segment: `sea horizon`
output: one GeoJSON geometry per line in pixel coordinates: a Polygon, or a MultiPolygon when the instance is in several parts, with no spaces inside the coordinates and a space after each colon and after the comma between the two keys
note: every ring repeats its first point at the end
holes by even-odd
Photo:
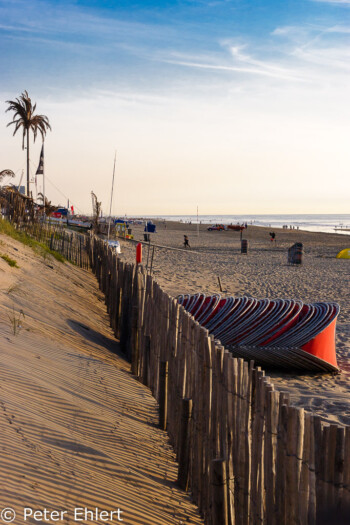
{"type": "MultiPolygon", "coordinates": [[[[198,214],[198,222],[202,224],[229,224],[246,223],[249,225],[270,227],[273,228],[282,228],[284,225],[292,228],[314,232],[337,233],[350,234],[350,232],[340,230],[343,229],[350,229],[350,214],[234,214],[230,215],[220,214],[206,214],[204,215],[198,214]]],[[[177,221],[187,223],[193,223],[197,224],[197,215],[184,214],[174,215],[159,214],[155,215],[146,215],[150,219],[177,221]]]]}

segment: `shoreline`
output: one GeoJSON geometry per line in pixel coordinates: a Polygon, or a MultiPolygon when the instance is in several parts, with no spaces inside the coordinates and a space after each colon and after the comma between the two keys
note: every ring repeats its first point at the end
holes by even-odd
{"type": "MultiPolygon", "coordinates": [[[[225,225],[234,224],[248,224],[248,226],[283,229],[283,224],[289,230],[296,230],[315,233],[331,233],[342,232],[346,235],[350,235],[350,214],[326,214],[322,215],[314,214],[300,214],[290,215],[286,214],[264,215],[198,215],[199,225],[211,226],[214,224],[221,224],[225,225]],[[317,220],[321,217],[323,218],[321,224],[317,224],[317,220]],[[293,224],[296,228],[290,228],[293,224]],[[327,224],[327,217],[332,219],[329,219],[327,224]],[[310,221],[306,221],[309,217],[310,221]]],[[[141,220],[145,221],[150,220],[160,223],[165,222],[172,222],[193,225],[197,226],[197,215],[176,215],[172,216],[163,214],[165,215],[135,216],[131,216],[126,220],[141,220]]]]}

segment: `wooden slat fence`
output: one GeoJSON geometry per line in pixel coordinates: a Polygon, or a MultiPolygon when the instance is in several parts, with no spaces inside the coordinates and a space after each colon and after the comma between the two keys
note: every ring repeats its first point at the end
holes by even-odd
{"type": "Polygon", "coordinates": [[[17,225],[18,229],[24,232],[31,237],[42,243],[43,243],[51,249],[59,253],[68,260],[81,268],[88,269],[89,267],[89,262],[88,247],[90,243],[90,235],[85,235],[74,231],[66,230],[62,225],[37,222],[22,222],[21,224],[17,225]]]}
{"type": "Polygon", "coordinates": [[[276,391],[270,380],[260,368],[233,356],[202,327],[140,267],[121,262],[101,239],[92,238],[90,246],[90,262],[105,295],[112,326],[124,352],[132,362],[132,372],[150,389],[159,403],[161,424],[167,430],[179,462],[178,482],[182,488],[190,491],[208,525],[253,525],[257,524],[290,525],[321,524],[326,513],[331,509],[333,523],[338,523],[337,517],[349,511],[350,495],[350,428],[321,422],[320,418],[290,405],[288,393],[276,391]]]}

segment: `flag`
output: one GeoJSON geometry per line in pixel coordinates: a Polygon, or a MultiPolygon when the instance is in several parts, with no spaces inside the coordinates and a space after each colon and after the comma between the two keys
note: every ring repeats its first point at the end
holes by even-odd
{"type": "Polygon", "coordinates": [[[43,175],[44,173],[44,143],[42,146],[39,163],[36,173],[36,175],[43,175]]]}

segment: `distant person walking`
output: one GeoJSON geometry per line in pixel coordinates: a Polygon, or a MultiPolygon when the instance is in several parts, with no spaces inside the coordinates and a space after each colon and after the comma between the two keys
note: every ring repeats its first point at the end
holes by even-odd
{"type": "Polygon", "coordinates": [[[185,249],[190,248],[189,240],[187,235],[184,235],[184,247],[185,249]]]}
{"type": "Polygon", "coordinates": [[[272,242],[276,242],[276,236],[275,232],[271,232],[270,235],[270,241],[272,242]]]}

